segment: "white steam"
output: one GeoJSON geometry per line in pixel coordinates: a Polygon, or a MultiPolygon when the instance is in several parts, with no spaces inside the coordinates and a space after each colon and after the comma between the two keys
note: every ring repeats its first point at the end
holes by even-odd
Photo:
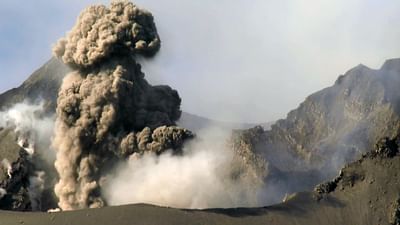
{"type": "Polygon", "coordinates": [[[33,155],[35,152],[34,146],[34,142],[33,141],[29,141],[23,138],[19,137],[19,140],[17,142],[18,145],[26,151],[29,155],[33,155]]]}
{"type": "Polygon", "coordinates": [[[6,158],[2,160],[1,163],[2,167],[6,170],[8,178],[12,178],[12,168],[11,164],[8,159],[6,159],[6,158]]]}
{"type": "Polygon", "coordinates": [[[50,153],[53,151],[47,151],[50,147],[50,143],[53,132],[55,119],[53,115],[48,116],[44,116],[44,106],[43,102],[36,104],[32,104],[27,102],[23,102],[15,105],[8,110],[0,112],[0,127],[6,128],[10,128],[14,129],[18,137],[17,144],[27,151],[28,155],[34,155],[36,148],[46,150],[46,154],[47,158],[54,158],[54,153],[50,153]]]}
{"type": "MultiPolygon", "coordinates": [[[[28,193],[33,211],[41,210],[41,200],[43,191],[45,187],[45,172],[36,168],[38,166],[44,166],[42,165],[36,165],[35,156],[40,155],[40,158],[45,159],[49,165],[54,163],[54,152],[50,148],[51,139],[53,135],[54,123],[55,119],[53,115],[46,115],[44,112],[44,106],[43,102],[36,104],[32,104],[27,102],[23,102],[15,105],[6,111],[0,112],[0,127],[9,129],[13,129],[17,136],[16,143],[28,153],[28,160],[35,166],[34,170],[29,172],[29,180],[28,193]]],[[[7,159],[3,159],[1,164],[7,171],[8,178],[12,178],[12,168],[11,164],[7,159]]]]}
{"type": "Polygon", "coordinates": [[[2,199],[7,193],[7,192],[4,188],[0,188],[0,199],[2,199]]]}
{"type": "Polygon", "coordinates": [[[261,205],[258,201],[260,195],[263,189],[263,182],[254,182],[246,177],[233,177],[236,172],[234,151],[228,149],[225,142],[229,135],[215,129],[199,135],[204,139],[199,140],[198,138],[187,144],[182,155],[172,155],[172,153],[167,153],[157,156],[155,154],[135,155],[130,158],[126,165],[122,166],[115,176],[108,180],[104,191],[106,196],[107,202],[112,205],[117,205],[135,203],[145,203],[182,208],[203,208],[257,206],[261,205]]]}
{"type": "Polygon", "coordinates": [[[48,213],[52,213],[61,212],[61,209],[59,208],[56,208],[52,209],[48,209],[47,211],[48,213]]]}

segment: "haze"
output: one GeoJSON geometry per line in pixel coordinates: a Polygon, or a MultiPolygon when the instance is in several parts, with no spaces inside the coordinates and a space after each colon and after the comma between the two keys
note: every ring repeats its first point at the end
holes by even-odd
{"type": "MultiPolygon", "coordinates": [[[[178,90],[183,100],[182,107],[184,111],[220,120],[229,121],[264,122],[283,118],[289,110],[295,108],[307,96],[313,92],[333,84],[338,76],[357,64],[361,63],[373,68],[379,68],[385,59],[399,56],[400,31],[396,25],[400,18],[400,2],[395,0],[380,1],[376,0],[340,0],[336,1],[322,0],[309,1],[293,0],[254,0],[250,2],[243,0],[210,0],[196,1],[174,0],[135,0],[138,5],[151,11],[154,15],[162,42],[161,52],[152,60],[142,62],[147,79],[156,84],[161,83],[167,84],[178,90]]],[[[46,0],[27,1],[19,0],[1,0],[0,5],[0,75],[2,79],[0,91],[4,91],[20,84],[36,69],[51,57],[51,45],[72,26],[82,8],[96,2],[105,3],[109,1],[73,0],[54,1],[46,0]]]]}

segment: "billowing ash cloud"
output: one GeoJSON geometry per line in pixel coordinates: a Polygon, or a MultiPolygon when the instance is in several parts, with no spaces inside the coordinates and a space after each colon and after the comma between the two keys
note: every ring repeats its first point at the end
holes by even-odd
{"type": "Polygon", "coordinates": [[[140,65],[136,63],[135,58],[138,54],[146,56],[154,55],[160,46],[160,42],[153,19],[152,15],[148,12],[127,1],[116,1],[111,3],[110,7],[102,6],[92,6],[83,11],[75,25],[65,38],[61,39],[54,47],[54,54],[74,70],[64,78],[57,101],[57,115],[55,133],[53,145],[57,152],[55,166],[58,172],[59,180],[55,187],[55,193],[59,199],[59,207],[63,210],[69,210],[90,207],[100,207],[106,204],[101,194],[101,186],[107,173],[118,160],[126,158],[135,153],[140,154],[146,151],[150,151],[159,154],[167,148],[179,149],[185,139],[193,136],[190,132],[184,129],[173,126],[175,121],[180,117],[180,99],[176,91],[167,86],[150,86],[144,78],[140,65]]]}
{"type": "Polygon", "coordinates": [[[62,39],[55,45],[54,50],[55,55],[61,58],[67,65],[77,68],[83,68],[92,67],[101,63],[117,55],[124,56],[137,54],[154,55],[160,47],[160,42],[155,25],[153,21],[153,16],[148,12],[127,1],[113,1],[110,8],[103,5],[89,7],[81,13],[75,26],[66,37],[62,39]]]}
{"type": "Polygon", "coordinates": [[[112,205],[116,205],[136,203],[145,203],[182,208],[253,207],[263,205],[262,198],[264,187],[264,179],[267,174],[266,163],[258,166],[259,171],[253,170],[257,165],[253,159],[254,155],[250,153],[246,154],[232,151],[231,146],[226,142],[230,134],[225,130],[213,128],[208,128],[199,132],[198,137],[185,144],[182,155],[175,155],[171,152],[167,152],[159,156],[153,153],[141,155],[136,154],[131,156],[128,162],[121,166],[108,180],[104,190],[107,201],[112,205]]]}

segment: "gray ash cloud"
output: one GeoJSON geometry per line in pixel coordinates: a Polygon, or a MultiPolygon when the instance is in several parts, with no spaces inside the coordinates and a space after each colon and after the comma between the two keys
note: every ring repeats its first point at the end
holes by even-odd
{"type": "Polygon", "coordinates": [[[90,207],[100,207],[107,204],[101,194],[101,186],[105,175],[115,163],[131,154],[146,151],[154,151],[160,153],[167,148],[179,149],[184,139],[192,137],[191,132],[182,128],[172,127],[181,114],[180,107],[181,100],[177,92],[168,86],[152,86],[145,80],[140,66],[134,58],[138,55],[150,56],[155,54],[160,46],[160,42],[152,15],[148,12],[127,1],[115,1],[108,7],[102,5],[92,6],[83,11],[75,25],[70,32],[55,45],[54,54],[74,70],[64,78],[59,92],[56,111],[57,117],[53,145],[57,152],[55,164],[59,176],[59,180],[55,187],[55,192],[59,200],[58,206],[64,210],[69,210],[90,207]]]}

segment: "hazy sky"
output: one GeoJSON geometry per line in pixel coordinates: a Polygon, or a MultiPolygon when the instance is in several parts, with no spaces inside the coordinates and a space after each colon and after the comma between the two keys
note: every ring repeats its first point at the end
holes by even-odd
{"type": "MultiPolygon", "coordinates": [[[[263,122],[283,118],[289,110],[293,109],[311,93],[333,84],[337,76],[360,63],[373,68],[379,68],[386,58],[400,57],[400,0],[218,0],[136,0],[137,4],[151,11],[154,15],[162,42],[162,48],[155,59],[143,61],[143,69],[151,82],[169,84],[178,90],[183,100],[182,107],[185,111],[212,118],[229,121],[263,122]]],[[[17,86],[51,57],[51,45],[73,25],[81,9],[90,4],[109,1],[77,0],[0,0],[0,92],[17,86]]]]}

